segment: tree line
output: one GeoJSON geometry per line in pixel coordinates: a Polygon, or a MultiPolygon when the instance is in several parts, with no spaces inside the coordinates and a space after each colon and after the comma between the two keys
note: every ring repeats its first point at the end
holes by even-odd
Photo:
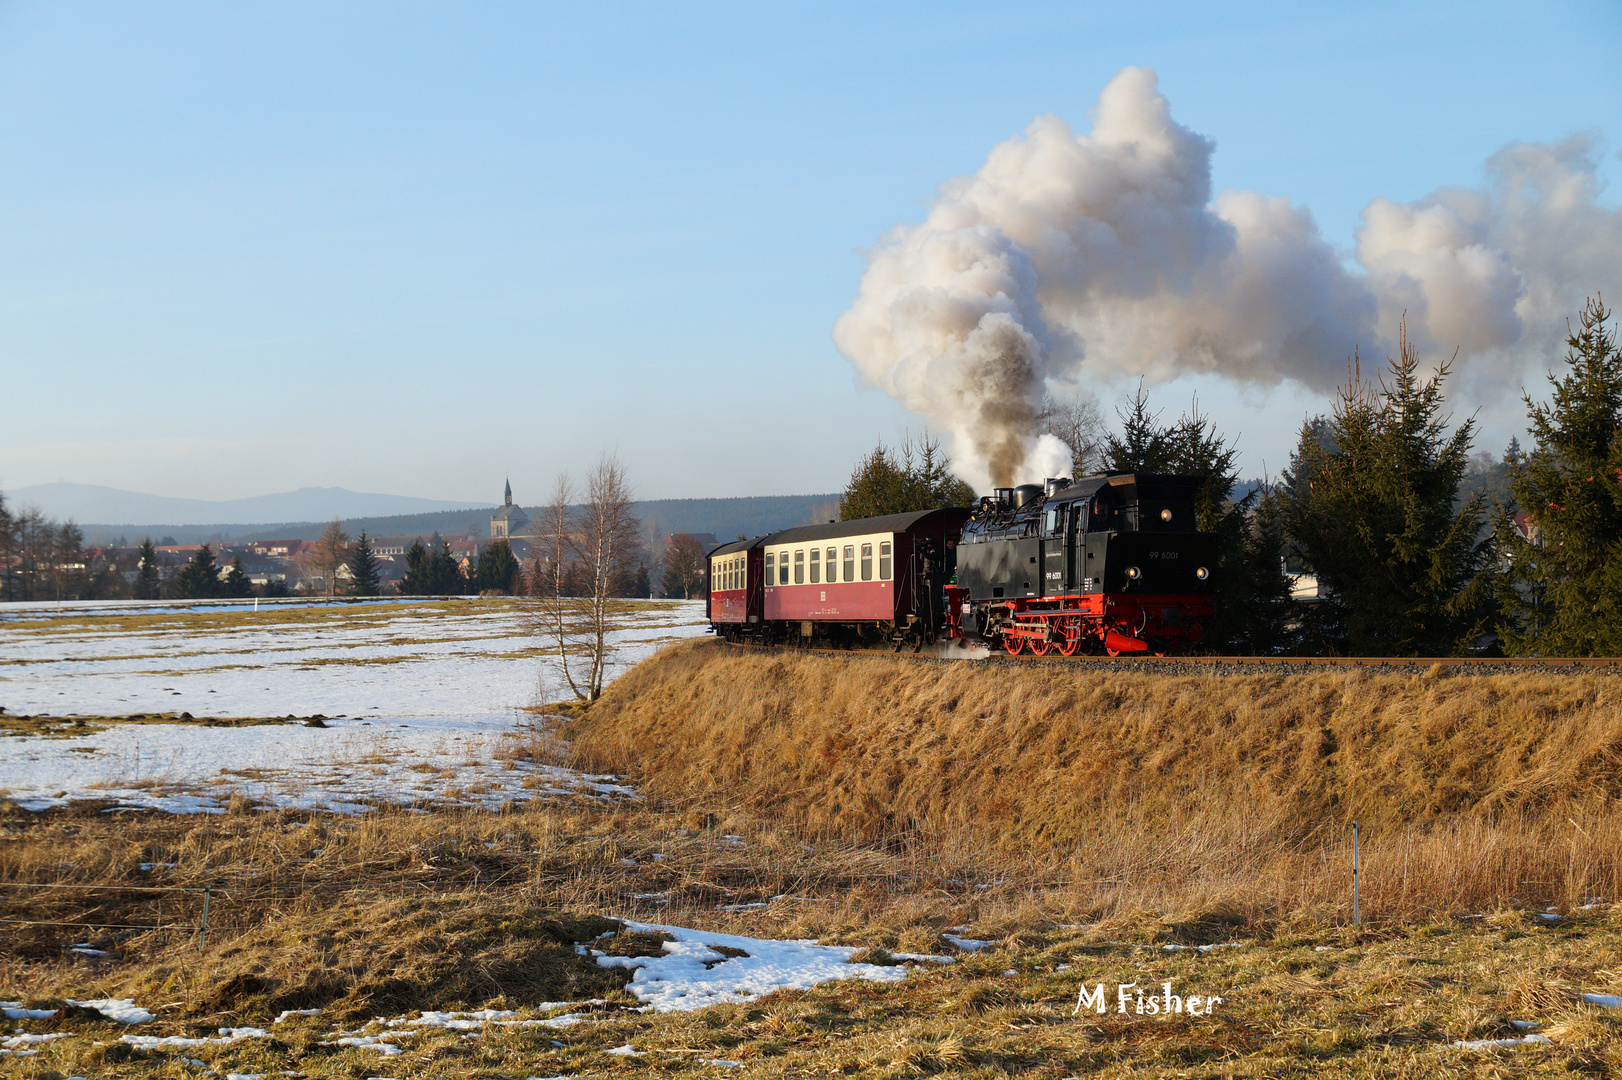
{"type": "MultiPolygon", "coordinates": [[[[1512,439],[1501,462],[1473,451],[1475,421],[1452,425],[1442,398],[1448,364],[1426,377],[1403,329],[1397,354],[1375,378],[1365,378],[1356,354],[1330,412],[1304,422],[1289,467],[1276,482],[1239,483],[1236,446],[1195,406],[1172,422],[1153,410],[1142,388],[1119,412],[1116,430],[1106,430],[1094,399],[1047,403],[1047,427],[1075,450],[1074,474],[1141,471],[1205,476],[1196,505],[1200,530],[1217,533],[1216,616],[1202,647],[1217,653],[1400,656],[1622,656],[1622,356],[1609,312],[1598,298],[1589,300],[1567,338],[1563,368],[1550,373],[1548,402],[1525,394],[1531,449],[1512,439]],[[1316,574],[1320,596],[1311,604],[1295,599],[1289,570],[1316,574]]],[[[854,469],[841,506],[842,519],[970,502],[939,480],[949,465],[929,436],[896,452],[880,446],[854,469]]]]}

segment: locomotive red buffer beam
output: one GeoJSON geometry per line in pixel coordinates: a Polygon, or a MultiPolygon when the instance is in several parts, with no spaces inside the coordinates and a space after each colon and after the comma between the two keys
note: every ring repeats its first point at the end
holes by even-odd
{"type": "Polygon", "coordinates": [[[1143,652],[1148,651],[1149,647],[1148,643],[1137,638],[1127,636],[1114,629],[1109,629],[1105,636],[1105,647],[1110,653],[1143,652]]]}

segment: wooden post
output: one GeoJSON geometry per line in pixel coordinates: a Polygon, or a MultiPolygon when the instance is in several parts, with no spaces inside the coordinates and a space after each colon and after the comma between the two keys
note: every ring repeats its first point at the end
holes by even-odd
{"type": "Polygon", "coordinates": [[[207,885],[203,891],[203,905],[199,931],[198,945],[200,950],[206,946],[206,933],[211,899],[212,885],[207,885]]]}
{"type": "Polygon", "coordinates": [[[1359,838],[1359,824],[1356,820],[1352,823],[1353,833],[1353,913],[1354,927],[1360,927],[1360,861],[1359,838]]]}

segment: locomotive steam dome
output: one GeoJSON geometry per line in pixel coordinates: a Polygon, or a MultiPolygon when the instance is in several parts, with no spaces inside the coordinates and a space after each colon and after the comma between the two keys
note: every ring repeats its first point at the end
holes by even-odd
{"type": "Polygon", "coordinates": [[[1043,486],[1034,484],[1019,485],[1012,489],[1012,504],[1014,508],[1018,509],[1038,498],[1042,497],[1044,493],[1043,486]]]}

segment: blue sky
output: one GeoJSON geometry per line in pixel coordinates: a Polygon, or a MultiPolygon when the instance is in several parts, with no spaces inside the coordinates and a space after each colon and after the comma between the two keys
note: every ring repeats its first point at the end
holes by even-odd
{"type": "MultiPolygon", "coordinates": [[[[617,448],[647,498],[835,491],[876,437],[896,438],[920,421],[859,380],[829,338],[832,324],[854,299],[866,249],[893,225],[919,221],[938,183],[978,169],[989,149],[1051,112],[1085,130],[1101,89],[1123,65],[1153,66],[1177,121],[1215,140],[1214,185],[1284,195],[1310,208],[1327,240],[1349,249],[1361,210],[1375,196],[1411,201],[1440,186],[1480,184],[1484,160],[1511,141],[1552,141],[1580,131],[1622,135],[1622,4],[1415,4],[595,5],[157,5],[0,4],[0,339],[7,421],[0,428],[0,490],[60,479],[187,497],[228,498],[313,485],[492,501],[509,474],[520,502],[537,502],[556,474],[617,448]]],[[[1247,472],[1281,468],[1303,415],[1324,401],[1286,386],[1269,392],[1183,378],[1153,391],[1175,413],[1195,390],[1242,449],[1247,472]]],[[[1521,425],[1501,401],[1482,412],[1484,446],[1495,451],[1521,425]]],[[[1617,177],[1616,143],[1607,141],[1602,177],[1617,177]]],[[[1130,385],[1097,387],[1110,408],[1130,385]]]]}

